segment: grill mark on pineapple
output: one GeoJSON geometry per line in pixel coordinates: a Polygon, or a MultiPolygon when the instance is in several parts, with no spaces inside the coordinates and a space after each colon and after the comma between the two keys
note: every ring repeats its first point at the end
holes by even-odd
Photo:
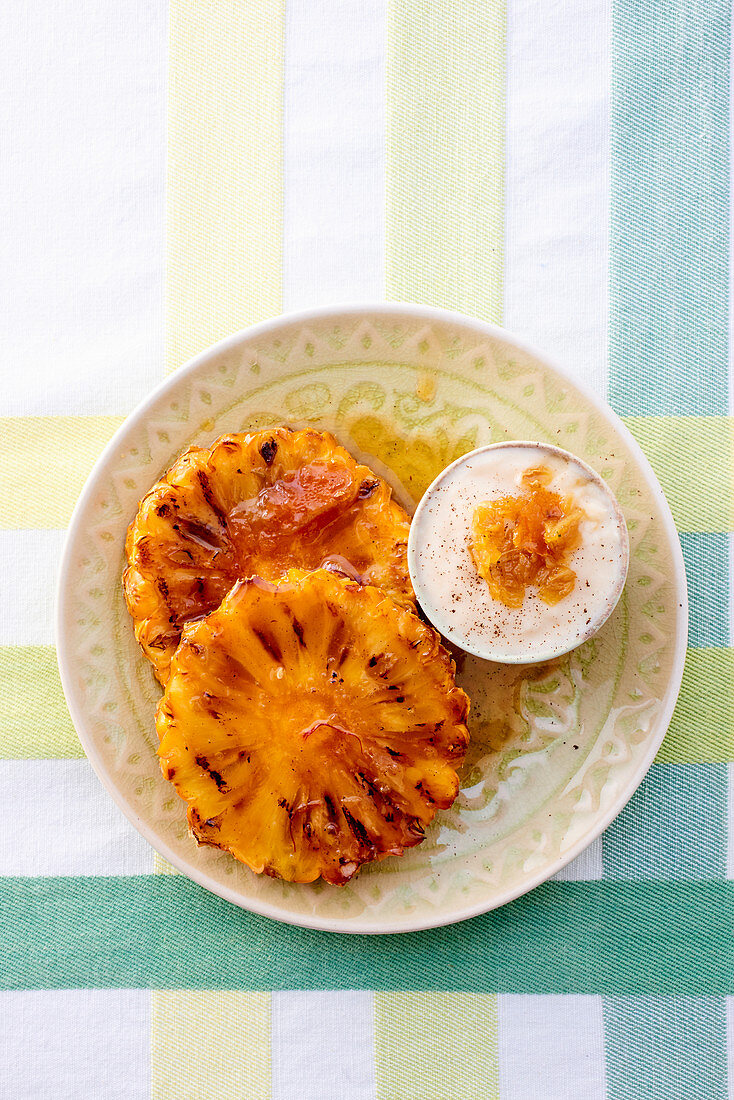
{"type": "Polygon", "coordinates": [[[205,708],[209,714],[213,719],[218,720],[221,718],[221,714],[213,705],[214,698],[210,692],[204,690],[203,697],[205,701],[205,708]]]}
{"type": "Polygon", "coordinates": [[[220,533],[207,525],[196,520],[192,520],[185,517],[179,517],[178,521],[172,525],[174,531],[178,532],[182,538],[187,539],[203,549],[212,553],[214,557],[221,552],[222,548],[220,533]]]}
{"type": "Polygon", "coordinates": [[[268,467],[271,467],[278,449],[278,445],[274,438],[271,438],[263,443],[259,449],[259,452],[268,467]]]}
{"type": "Polygon", "coordinates": [[[222,844],[212,839],[207,830],[221,830],[221,815],[204,821],[196,809],[190,805],[188,812],[188,821],[192,832],[196,838],[201,843],[208,844],[214,847],[226,849],[222,844]]]}
{"type": "MultiPolygon", "coordinates": [[[[383,791],[363,773],[359,773],[359,777],[363,782],[374,803],[377,810],[381,815],[386,823],[391,824],[403,822],[408,815],[409,804],[404,795],[399,788],[388,785],[388,789],[383,791]]],[[[400,757],[400,753],[388,749],[389,755],[400,757]]]]}
{"type": "Polygon", "coordinates": [[[334,835],[337,831],[337,814],[335,805],[333,800],[329,794],[325,794],[323,799],[327,814],[328,820],[325,830],[329,835],[334,835]]]}
{"type": "MultiPolygon", "coordinates": [[[[186,567],[189,565],[195,565],[195,560],[191,551],[183,546],[176,546],[168,551],[168,560],[172,562],[176,566],[182,565],[186,567]],[[181,554],[185,560],[181,561],[181,554]]],[[[175,528],[178,532],[179,528],[174,525],[175,528]]]]}
{"type": "Polygon", "coordinates": [[[172,610],[169,591],[167,583],[164,578],[160,577],[156,579],[156,586],[168,610],[172,610]]]}
{"type": "Polygon", "coordinates": [[[249,684],[257,683],[254,675],[236,658],[230,653],[225,651],[224,656],[227,667],[227,673],[235,682],[239,681],[249,684]]]}
{"type": "Polygon", "coordinates": [[[137,557],[137,562],[139,566],[143,568],[151,566],[151,556],[148,538],[141,538],[134,548],[134,553],[137,557]]]}
{"type": "MultiPolygon", "coordinates": [[[[382,652],[372,656],[369,661],[369,667],[375,670],[375,674],[382,679],[387,679],[395,667],[395,660],[390,658],[388,654],[382,652]]],[[[388,690],[397,690],[397,685],[391,685],[388,690]]]]}
{"type": "Polygon", "coordinates": [[[379,792],[373,781],[368,778],[365,773],[361,771],[357,773],[359,779],[366,789],[372,800],[376,802],[379,795],[379,792]]]}
{"type": "Polygon", "coordinates": [[[361,846],[372,850],[374,846],[362,822],[355,818],[347,808],[343,806],[342,811],[352,834],[361,846]]]}
{"type": "Polygon", "coordinates": [[[424,786],[422,780],[419,780],[415,787],[415,788],[430,805],[435,805],[435,800],[430,793],[424,786]]]}
{"type": "Polygon", "coordinates": [[[294,615],[292,621],[292,629],[302,647],[305,647],[306,644],[304,640],[304,629],[302,625],[294,615]]]}
{"type": "Polygon", "coordinates": [[[217,517],[220,526],[226,530],[227,526],[227,520],[225,514],[215,499],[209,478],[204,470],[198,469],[197,474],[202,493],[207,503],[217,517]]]}
{"type": "Polygon", "coordinates": [[[254,633],[267,653],[278,663],[282,663],[282,653],[278,644],[274,637],[263,630],[254,629],[254,633]]]}
{"type": "Polygon", "coordinates": [[[386,822],[391,823],[394,819],[394,812],[396,808],[394,800],[389,795],[382,792],[373,780],[368,777],[364,772],[359,772],[358,777],[377,810],[386,822]]]}
{"type": "Polygon", "coordinates": [[[361,484],[358,491],[358,499],[364,500],[371,496],[379,486],[379,481],[377,480],[365,479],[361,484]]]}
{"type": "Polygon", "coordinates": [[[229,790],[228,785],[220,773],[212,769],[207,758],[199,755],[195,757],[195,761],[198,766],[213,779],[219,792],[225,793],[229,790]]]}

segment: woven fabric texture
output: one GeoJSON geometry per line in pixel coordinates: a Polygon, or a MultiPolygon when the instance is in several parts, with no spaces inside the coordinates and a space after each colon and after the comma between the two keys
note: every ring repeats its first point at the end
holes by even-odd
{"type": "Polygon", "coordinates": [[[719,1100],[734,1096],[734,668],[733,629],[734,433],[731,354],[731,13],[727,0],[434,0],[120,0],[115,4],[48,2],[0,7],[5,69],[2,130],[4,217],[0,220],[2,389],[0,393],[0,805],[0,1097],[111,1100],[719,1100]],[[110,800],[85,759],[63,699],[53,648],[54,579],[71,510],[95,458],[122,420],[164,375],[210,344],[247,324],[299,307],[386,298],[460,309],[523,334],[611,403],[637,437],[661,480],[680,532],[690,591],[689,651],[679,705],[655,764],[622,815],[563,876],[502,909],[453,927],[395,937],[340,937],[288,927],[238,910],[168,870],[110,800]]]}

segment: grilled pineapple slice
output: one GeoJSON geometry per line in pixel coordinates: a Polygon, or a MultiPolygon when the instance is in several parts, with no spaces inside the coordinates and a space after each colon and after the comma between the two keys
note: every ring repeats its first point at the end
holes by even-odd
{"type": "Polygon", "coordinates": [[[450,806],[459,790],[456,769],[466,752],[468,697],[455,685],[453,663],[433,630],[383,592],[322,570],[309,573],[293,570],[277,586],[256,578],[239,582],[210,616],[185,628],[157,714],[161,769],[188,805],[189,826],[199,842],[226,849],[252,869],[290,881],[311,882],[322,876],[328,883],[345,884],[361,866],[418,844],[438,808],[450,806]]]}
{"type": "Polygon", "coordinates": [[[163,684],[184,624],[215,609],[237,579],[253,576],[276,582],[292,567],[314,569],[326,563],[389,591],[398,601],[412,607],[414,598],[407,567],[406,549],[410,518],[392,498],[390,487],[367,467],[360,464],[327,433],[280,428],[251,435],[238,434],[220,437],[209,449],[195,448],[186,451],[144,498],[128,533],[126,545],[128,564],[123,580],[127,605],[133,618],[137,638],[163,684]]]}

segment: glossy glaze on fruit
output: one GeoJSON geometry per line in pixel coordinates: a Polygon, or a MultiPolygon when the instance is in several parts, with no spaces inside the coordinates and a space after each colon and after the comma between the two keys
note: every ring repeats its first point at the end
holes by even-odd
{"type": "Polygon", "coordinates": [[[320,570],[310,573],[293,571],[277,585],[257,579],[239,582],[214,613],[185,629],[157,715],[161,769],[187,803],[190,827],[199,842],[226,849],[254,870],[300,883],[321,878],[336,885],[348,881],[362,865],[418,845],[437,810],[451,805],[459,789],[457,773],[466,749],[468,698],[454,682],[454,666],[435,631],[378,589],[320,570]]]}
{"type": "Polygon", "coordinates": [[[398,602],[413,607],[413,594],[405,558],[410,518],[392,498],[390,487],[367,467],[360,464],[327,433],[279,428],[250,435],[221,436],[210,448],[190,448],[144,498],[128,533],[124,590],[138,640],[163,684],[184,625],[217,608],[236,580],[254,576],[276,582],[292,567],[315,569],[328,563],[392,594],[398,602]]]}

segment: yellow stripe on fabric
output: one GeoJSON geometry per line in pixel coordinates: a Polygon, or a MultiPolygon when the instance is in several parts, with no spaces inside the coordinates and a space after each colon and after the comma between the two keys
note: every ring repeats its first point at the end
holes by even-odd
{"type": "Polygon", "coordinates": [[[734,648],[698,648],[688,650],[681,690],[669,730],[656,758],[658,763],[719,763],[734,761],[734,648]]]}
{"type": "Polygon", "coordinates": [[[154,873],[158,875],[178,875],[181,873],[163,857],[158,852],[154,852],[154,873]]]}
{"type": "Polygon", "coordinates": [[[271,1092],[270,1051],[270,995],[265,993],[215,991],[155,991],[152,997],[151,1100],[231,1100],[236,1097],[251,1100],[269,1100],[271,1092]]]}
{"type": "Polygon", "coordinates": [[[460,5],[443,0],[391,0],[388,51],[388,105],[386,259],[387,297],[452,308],[495,322],[502,318],[504,239],[505,50],[506,16],[504,0],[464,0],[460,5]]]}
{"type": "Polygon", "coordinates": [[[48,416],[44,417],[10,417],[0,419],[0,483],[3,487],[3,505],[0,511],[0,529],[62,528],[66,526],[83,485],[95,461],[123,420],[119,417],[48,416]]]}
{"type": "Polygon", "coordinates": [[[0,758],[80,758],[84,755],[69,714],[62,690],[53,646],[0,646],[0,758]]]}
{"type": "Polygon", "coordinates": [[[734,417],[718,417],[678,416],[674,417],[626,417],[625,421],[653,466],[671,507],[678,529],[682,532],[724,532],[734,530],[734,417]]]}
{"type": "Polygon", "coordinates": [[[227,0],[171,0],[168,110],[166,360],[172,370],[213,343],[243,327],[278,313],[281,307],[283,0],[263,0],[259,3],[232,3],[227,0]]]}
{"type": "Polygon", "coordinates": [[[498,1016],[496,995],[455,993],[406,992],[402,993],[376,993],[375,1002],[376,1096],[380,1100],[499,1100],[498,1016]]]}

